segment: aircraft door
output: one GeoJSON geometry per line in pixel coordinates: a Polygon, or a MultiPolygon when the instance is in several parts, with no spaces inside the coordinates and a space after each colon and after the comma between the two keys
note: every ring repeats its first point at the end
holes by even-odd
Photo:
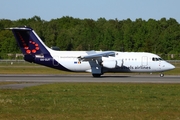
{"type": "Polygon", "coordinates": [[[148,57],[147,56],[143,56],[142,59],[142,66],[147,66],[148,64],[148,57]]]}
{"type": "Polygon", "coordinates": [[[159,61],[161,60],[157,61],[159,66],[158,68],[160,71],[162,66],[161,65],[161,61],[159,61]]]}

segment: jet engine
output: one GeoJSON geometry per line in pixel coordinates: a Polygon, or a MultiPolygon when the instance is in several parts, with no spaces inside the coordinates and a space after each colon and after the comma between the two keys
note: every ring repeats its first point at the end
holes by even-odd
{"type": "Polygon", "coordinates": [[[104,60],[102,63],[103,67],[105,67],[111,69],[119,67],[123,66],[122,65],[122,60],[104,60]]]}
{"type": "Polygon", "coordinates": [[[102,62],[102,64],[104,67],[112,69],[112,68],[116,68],[116,64],[117,64],[116,60],[106,60],[102,62]]]}

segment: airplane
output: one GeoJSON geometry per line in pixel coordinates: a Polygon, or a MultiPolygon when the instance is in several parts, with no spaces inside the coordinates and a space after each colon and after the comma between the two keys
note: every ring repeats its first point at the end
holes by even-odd
{"type": "Polygon", "coordinates": [[[175,66],[162,59],[162,58],[155,54],[146,52],[129,52],[107,51],[93,51],[95,50],[89,51],[60,51],[54,50],[46,46],[44,42],[41,39],[31,27],[24,26],[22,27],[17,27],[5,28],[11,30],[13,30],[12,31],[17,42],[24,56],[25,61],[38,64],[57,69],[65,71],[78,72],[89,72],[91,73],[93,77],[101,77],[104,73],[111,72],[127,73],[128,72],[138,72],[136,73],[147,72],[151,73],[154,72],[160,72],[160,77],[164,76],[163,72],[166,71],[171,70],[175,68],[175,66]]]}

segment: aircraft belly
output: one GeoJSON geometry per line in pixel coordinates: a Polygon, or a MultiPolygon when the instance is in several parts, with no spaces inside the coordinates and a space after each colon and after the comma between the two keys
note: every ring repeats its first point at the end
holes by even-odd
{"type": "Polygon", "coordinates": [[[81,62],[67,61],[61,61],[60,63],[65,67],[70,70],[73,71],[79,72],[83,72],[88,70],[91,69],[89,64],[86,62],[81,62]]]}

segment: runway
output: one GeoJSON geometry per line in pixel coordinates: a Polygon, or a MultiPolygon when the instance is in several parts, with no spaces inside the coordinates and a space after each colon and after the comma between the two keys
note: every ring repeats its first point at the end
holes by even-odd
{"type": "Polygon", "coordinates": [[[83,75],[77,74],[78,75],[74,74],[75,75],[0,75],[0,82],[18,82],[18,84],[12,84],[4,85],[0,85],[0,88],[7,89],[21,89],[25,87],[27,87],[44,84],[52,83],[71,82],[80,82],[82,83],[87,82],[102,83],[100,82],[113,83],[180,83],[180,76],[170,76],[160,77],[157,75],[129,75],[125,76],[121,75],[105,75],[99,78],[94,78],[90,75],[85,74],[87,75],[81,74],[83,75]]]}

